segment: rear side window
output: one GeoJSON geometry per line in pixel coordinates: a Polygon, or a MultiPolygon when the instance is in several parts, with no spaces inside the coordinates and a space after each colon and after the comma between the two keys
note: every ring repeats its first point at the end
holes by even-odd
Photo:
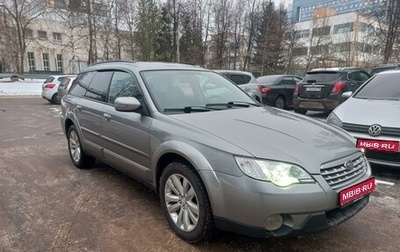
{"type": "Polygon", "coordinates": [[[59,77],[56,79],[60,82],[61,82],[67,78],[63,76],[59,77]]]}
{"type": "Polygon", "coordinates": [[[304,77],[303,81],[306,82],[333,82],[341,78],[341,74],[337,72],[310,72],[304,77]]]}
{"type": "Polygon", "coordinates": [[[357,81],[361,81],[363,82],[369,79],[370,76],[367,74],[363,72],[359,71],[351,73],[349,73],[348,76],[349,79],[357,81]]]}
{"type": "Polygon", "coordinates": [[[282,80],[282,84],[296,85],[294,84],[296,84],[293,78],[289,77],[284,77],[282,80]]]}
{"type": "Polygon", "coordinates": [[[113,71],[100,71],[102,72],[97,72],[90,83],[89,87],[85,95],[86,97],[100,101],[105,102],[107,97],[109,87],[112,75],[113,75],[113,71]]]}
{"type": "Polygon", "coordinates": [[[235,83],[235,84],[239,85],[248,83],[250,81],[250,77],[246,75],[232,74],[231,75],[227,77],[235,83]]]}
{"type": "Polygon", "coordinates": [[[87,90],[91,81],[93,78],[95,74],[95,72],[87,72],[85,73],[79,74],[79,75],[76,79],[76,80],[71,87],[69,93],[74,95],[82,97],[85,96],[87,90]]]}

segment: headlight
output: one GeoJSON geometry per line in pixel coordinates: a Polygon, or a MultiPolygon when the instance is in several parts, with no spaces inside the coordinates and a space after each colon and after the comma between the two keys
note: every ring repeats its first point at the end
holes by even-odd
{"type": "Polygon", "coordinates": [[[326,121],[328,123],[339,127],[342,128],[342,122],[337,116],[334,112],[331,112],[327,118],[326,121]]]}
{"type": "Polygon", "coordinates": [[[247,175],[253,178],[257,179],[271,182],[276,185],[280,187],[285,187],[296,183],[307,182],[312,182],[314,181],[308,173],[302,168],[298,166],[293,164],[275,161],[255,159],[248,158],[242,157],[235,157],[237,163],[241,170],[247,175]]]}

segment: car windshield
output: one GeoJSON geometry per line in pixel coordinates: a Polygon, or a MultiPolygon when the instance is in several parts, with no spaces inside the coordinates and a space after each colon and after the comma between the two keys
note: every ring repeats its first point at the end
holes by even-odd
{"type": "Polygon", "coordinates": [[[357,92],[354,96],[354,98],[364,99],[385,100],[400,100],[400,75],[397,71],[397,73],[384,74],[380,74],[376,75],[372,78],[363,86],[357,92]]]}
{"type": "Polygon", "coordinates": [[[278,80],[282,77],[280,76],[275,75],[271,75],[269,76],[262,76],[257,78],[257,82],[263,84],[272,84],[278,82],[278,80]]]}
{"type": "Polygon", "coordinates": [[[331,82],[335,81],[339,79],[341,75],[337,72],[308,72],[306,76],[304,77],[303,81],[306,82],[331,82]]]}
{"type": "Polygon", "coordinates": [[[258,103],[234,84],[226,79],[222,76],[216,73],[207,71],[191,70],[153,70],[141,72],[141,75],[154,102],[161,112],[170,112],[181,113],[199,112],[233,108],[248,107],[253,105],[258,106],[258,103]]]}

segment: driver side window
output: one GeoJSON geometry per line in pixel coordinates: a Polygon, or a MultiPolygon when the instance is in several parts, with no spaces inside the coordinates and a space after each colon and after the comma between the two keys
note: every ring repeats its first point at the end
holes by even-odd
{"type": "Polygon", "coordinates": [[[113,74],[112,78],[107,102],[111,104],[114,104],[115,99],[119,97],[134,97],[138,99],[139,100],[142,98],[137,81],[136,80],[131,74],[125,72],[117,71],[113,74]]]}

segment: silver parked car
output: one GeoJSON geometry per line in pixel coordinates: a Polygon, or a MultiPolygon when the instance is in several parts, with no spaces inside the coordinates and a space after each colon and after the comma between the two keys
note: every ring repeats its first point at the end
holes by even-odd
{"type": "Polygon", "coordinates": [[[53,75],[55,76],[50,76],[43,82],[41,96],[48,101],[53,104],[59,104],[60,102],[58,94],[58,86],[65,78],[72,77],[74,76],[66,75],[53,75]]]}
{"type": "Polygon", "coordinates": [[[369,196],[376,186],[370,167],[364,155],[355,145],[354,139],[343,130],[300,115],[270,107],[263,107],[245,92],[219,74],[199,67],[181,64],[121,61],[97,63],[88,67],[80,73],[68,92],[62,99],[61,125],[68,141],[68,149],[73,164],[79,168],[88,168],[98,159],[142,181],[159,193],[162,210],[172,230],[185,241],[194,243],[210,237],[214,228],[259,237],[275,237],[315,232],[335,226],[352,217],[367,205],[369,196]]]}
{"type": "Polygon", "coordinates": [[[216,72],[230,80],[237,85],[242,89],[248,93],[257,100],[257,101],[262,102],[262,88],[258,83],[255,77],[251,72],[236,70],[213,70],[216,72]]]}
{"type": "Polygon", "coordinates": [[[348,99],[331,113],[327,118],[327,122],[340,127],[346,130],[357,139],[357,146],[364,151],[368,159],[372,163],[382,164],[400,168],[400,85],[399,81],[400,77],[400,70],[388,70],[383,72],[378,73],[370,79],[353,94],[349,92],[342,95],[348,99]]]}

